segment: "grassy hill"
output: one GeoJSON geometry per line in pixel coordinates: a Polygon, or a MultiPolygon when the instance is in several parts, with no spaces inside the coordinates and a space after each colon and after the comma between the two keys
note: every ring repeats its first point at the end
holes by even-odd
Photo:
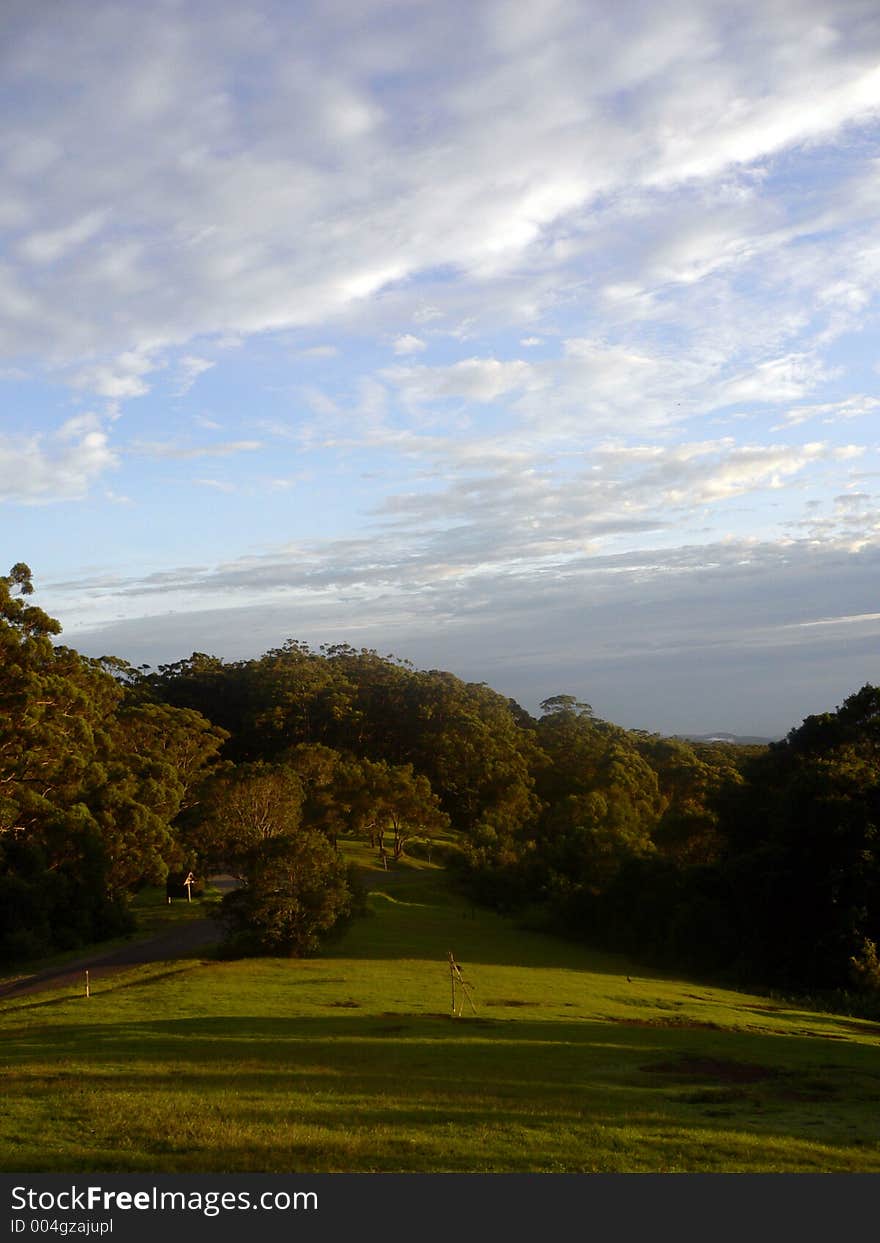
{"type": "Polygon", "coordinates": [[[8,1171],[291,1172],[376,1171],[880,1171],[876,1117],[880,1091],[880,1027],[659,974],[549,937],[528,932],[449,893],[442,870],[415,861],[379,872],[363,847],[348,847],[370,872],[370,912],[316,959],[224,962],[202,957],[152,964],[98,981],[89,1000],[70,989],[0,1001],[4,1106],[0,1118],[0,1169],[8,1171]],[[460,962],[477,1009],[452,1017],[448,951],[460,962]]]}

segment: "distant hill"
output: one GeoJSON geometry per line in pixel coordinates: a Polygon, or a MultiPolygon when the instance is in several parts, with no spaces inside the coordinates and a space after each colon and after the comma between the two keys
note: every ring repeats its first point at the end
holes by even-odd
{"type": "Polygon", "coordinates": [[[707,743],[714,743],[718,742],[735,745],[747,745],[751,746],[762,745],[768,745],[772,742],[778,740],[765,737],[736,735],[724,732],[709,734],[680,734],[675,737],[688,741],[707,743]]]}

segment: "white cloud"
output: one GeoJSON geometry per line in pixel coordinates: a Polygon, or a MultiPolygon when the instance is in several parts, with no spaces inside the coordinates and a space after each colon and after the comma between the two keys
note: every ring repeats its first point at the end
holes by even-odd
{"type": "MultiPolygon", "coordinates": [[[[503,565],[516,574],[523,565],[542,562],[559,565],[589,549],[593,553],[610,542],[632,546],[650,533],[665,532],[665,543],[679,536],[694,511],[707,508],[716,533],[725,529],[722,510],[713,518],[712,510],[730,500],[767,491],[782,492],[790,480],[812,469],[846,463],[863,453],[862,447],[810,443],[802,446],[737,444],[732,438],[678,445],[604,445],[585,458],[582,472],[564,475],[546,463],[538,470],[531,462],[512,456],[493,460],[485,455],[455,459],[458,468],[451,481],[437,490],[402,493],[386,498],[378,513],[395,530],[431,533],[431,550],[438,563],[471,570],[483,564],[503,565]]],[[[427,571],[431,560],[426,556],[422,571],[427,571]]]]}
{"type": "Polygon", "coordinates": [[[71,377],[73,387],[112,399],[121,399],[144,396],[151,390],[144,378],[158,366],[149,353],[141,349],[135,349],[121,353],[111,362],[90,364],[80,370],[71,377]]]}
{"type": "Polygon", "coordinates": [[[26,261],[40,265],[56,263],[93,238],[104,228],[109,216],[106,210],[99,209],[88,212],[68,225],[52,230],[28,234],[18,243],[17,251],[26,261]]]}
{"type": "Polygon", "coordinates": [[[173,442],[157,442],[135,441],[128,446],[128,452],[138,455],[159,460],[191,460],[206,457],[228,457],[243,452],[252,452],[263,448],[262,442],[253,440],[241,440],[208,445],[191,446],[173,442]]]}
{"type": "Polygon", "coordinates": [[[118,464],[118,457],[111,448],[106,433],[93,429],[88,415],[75,426],[78,420],[71,420],[54,436],[35,435],[24,437],[0,435],[0,500],[25,504],[41,504],[82,499],[98,479],[118,464]]]}
{"type": "Polygon", "coordinates": [[[718,405],[755,402],[776,404],[798,400],[815,389],[830,373],[822,362],[805,354],[798,353],[760,363],[750,371],[732,379],[722,386],[716,399],[718,405]]]}
{"type": "Polygon", "coordinates": [[[335,346],[327,344],[308,348],[298,352],[300,357],[309,358],[334,358],[338,356],[340,350],[335,346]]]}
{"type": "Polygon", "coordinates": [[[215,362],[193,355],[185,355],[178,360],[177,367],[178,372],[175,391],[178,396],[182,396],[189,392],[199,377],[215,366],[215,362]]]}
{"type": "Polygon", "coordinates": [[[90,432],[100,432],[103,426],[101,418],[93,412],[86,412],[67,419],[61,426],[56,433],[57,438],[62,441],[68,441],[80,439],[90,432]]]}
{"type": "Polygon", "coordinates": [[[403,334],[394,341],[393,350],[396,355],[409,355],[422,352],[426,349],[426,343],[421,339],[411,334],[403,334]]]}
{"type": "Polygon", "coordinates": [[[849,626],[880,622],[880,613],[862,613],[854,615],[823,618],[795,623],[792,624],[792,628],[807,628],[823,626],[835,626],[844,625],[849,626]]]}
{"type": "Polygon", "coordinates": [[[724,446],[722,454],[713,453],[708,462],[703,455],[712,452],[712,445],[695,455],[689,454],[687,446],[669,454],[676,475],[664,492],[664,499],[673,504],[708,504],[746,494],[760,488],[781,488],[788,477],[799,473],[812,463],[849,456],[849,452],[833,449],[824,444],[813,443],[795,448],[779,445],[724,446]]]}
{"type": "Polygon", "coordinates": [[[408,368],[398,367],[385,369],[381,374],[383,378],[393,383],[407,402],[416,403],[456,398],[483,403],[491,402],[510,393],[534,386],[536,382],[536,373],[530,365],[520,360],[506,362],[491,358],[478,358],[474,357],[442,367],[417,366],[408,368]]]}
{"type": "Polygon", "coordinates": [[[860,394],[839,401],[796,407],[787,412],[782,426],[795,426],[815,418],[821,418],[823,422],[833,423],[874,414],[880,407],[880,399],[860,394]]]}
{"type": "Polygon", "coordinates": [[[533,362],[474,357],[443,366],[394,367],[382,370],[380,377],[396,390],[404,403],[415,408],[451,399],[484,404],[502,400],[535,440],[552,441],[564,437],[576,444],[594,434],[624,427],[631,433],[674,424],[704,408],[720,403],[713,385],[720,365],[717,361],[675,357],[590,338],[569,338],[563,342],[563,357],[533,362]]]}
{"type": "Polygon", "coordinates": [[[236,492],[236,486],[229,481],[219,480],[208,478],[199,478],[192,480],[194,484],[228,494],[236,492]]]}

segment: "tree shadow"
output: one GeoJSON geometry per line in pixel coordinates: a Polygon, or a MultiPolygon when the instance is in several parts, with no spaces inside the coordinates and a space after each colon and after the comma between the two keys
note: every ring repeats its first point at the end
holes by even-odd
{"type": "Polygon", "coordinates": [[[94,1145],[124,1135],[142,1156],[120,1154],[119,1168],[134,1168],[144,1154],[178,1154],[187,1170],[293,1169],[306,1160],[311,1170],[350,1158],[358,1169],[417,1169],[433,1158],[481,1169],[482,1145],[491,1134],[497,1168],[542,1168],[546,1153],[517,1151],[523,1134],[533,1134],[569,1169],[592,1169],[588,1143],[599,1131],[637,1128],[642,1142],[662,1154],[687,1141],[693,1149],[746,1150],[750,1144],[824,1141],[844,1156],[861,1147],[866,1168],[880,1169],[873,1114],[865,1102],[880,1099],[880,1072],[850,1053],[858,1046],[829,1045],[826,1039],[679,1028],[636,1028],[605,1021],[480,1020],[399,1013],[370,1016],[349,1013],[312,1017],[207,1017],[59,1026],[6,1039],[6,1097],[22,1100],[41,1118],[64,1118],[65,1164],[48,1168],[88,1168],[94,1145]],[[241,1145],[242,1129],[251,1137],[250,1147],[241,1145]]]}

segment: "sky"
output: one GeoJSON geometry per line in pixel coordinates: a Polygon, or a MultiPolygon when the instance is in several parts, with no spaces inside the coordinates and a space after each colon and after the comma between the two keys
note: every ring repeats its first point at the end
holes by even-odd
{"type": "Polygon", "coordinates": [[[291,639],[367,647],[488,684],[534,711],[543,698],[568,692],[617,724],[669,733],[727,731],[777,737],[880,676],[880,227],[880,11],[875,0],[681,0],[670,7],[634,0],[151,0],[4,0],[0,24],[0,569],[23,560],[33,569],[37,603],[61,620],[68,645],[155,666],[202,651],[232,659],[254,657],[291,639]]]}

